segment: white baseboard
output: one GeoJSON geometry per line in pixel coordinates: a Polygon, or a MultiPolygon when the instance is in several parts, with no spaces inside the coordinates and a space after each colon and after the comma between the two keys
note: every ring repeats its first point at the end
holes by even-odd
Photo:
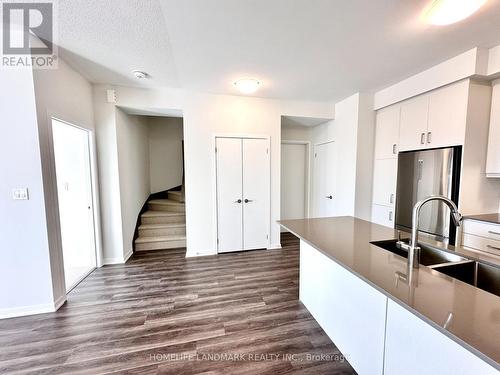
{"type": "Polygon", "coordinates": [[[129,251],[125,254],[124,259],[124,263],[128,261],[128,259],[132,256],[133,252],[132,248],[131,250],[130,248],[129,251]]]}
{"type": "Polygon", "coordinates": [[[131,257],[133,253],[132,249],[129,249],[126,254],[122,257],[104,258],[103,261],[103,265],[123,264],[131,257]]]}
{"type": "Polygon", "coordinates": [[[41,304],[37,305],[25,306],[10,308],[6,308],[0,309],[0,319],[5,319],[9,318],[16,317],[46,313],[53,312],[55,311],[53,302],[48,304],[41,304]]]}
{"type": "Polygon", "coordinates": [[[278,244],[271,244],[268,248],[268,250],[279,249],[283,248],[282,247],[280,243],[276,243],[278,244]]]}
{"type": "Polygon", "coordinates": [[[66,295],[61,295],[54,303],[54,311],[57,311],[66,301],[66,295]]]}

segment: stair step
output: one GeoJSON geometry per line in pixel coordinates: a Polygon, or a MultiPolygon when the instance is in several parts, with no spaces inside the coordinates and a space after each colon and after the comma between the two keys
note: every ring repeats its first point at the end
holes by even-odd
{"type": "Polygon", "coordinates": [[[174,223],[152,224],[143,224],[138,227],[140,237],[157,237],[175,235],[184,235],[185,237],[186,231],[186,226],[185,222],[180,223],[174,223]]]}
{"type": "Polygon", "coordinates": [[[151,211],[147,211],[141,215],[141,224],[159,224],[180,223],[185,223],[185,213],[172,212],[164,211],[153,211],[149,210],[151,211]]]}
{"type": "Polygon", "coordinates": [[[185,202],[185,198],[183,193],[181,192],[183,191],[168,191],[168,199],[179,202],[185,202]]]}
{"type": "Polygon", "coordinates": [[[145,237],[140,237],[135,240],[135,250],[138,251],[157,250],[184,247],[186,246],[186,239],[185,235],[171,235],[169,236],[145,237]]]}
{"type": "Polygon", "coordinates": [[[148,207],[150,210],[157,211],[184,212],[185,212],[185,205],[184,203],[169,199],[153,199],[155,200],[150,200],[148,203],[148,207]]]}

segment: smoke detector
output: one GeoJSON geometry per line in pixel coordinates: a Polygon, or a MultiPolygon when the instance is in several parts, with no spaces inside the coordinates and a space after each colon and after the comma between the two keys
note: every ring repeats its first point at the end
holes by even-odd
{"type": "Polygon", "coordinates": [[[145,72],[138,70],[133,70],[132,73],[137,79],[144,79],[149,77],[149,75],[145,72]]]}

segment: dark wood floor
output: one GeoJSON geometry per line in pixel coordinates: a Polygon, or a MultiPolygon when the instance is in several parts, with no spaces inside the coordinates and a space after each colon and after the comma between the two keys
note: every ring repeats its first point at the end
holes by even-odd
{"type": "Polygon", "coordinates": [[[124,265],[106,266],[95,271],[69,294],[67,303],[56,313],[0,320],[0,373],[34,373],[95,374],[110,373],[151,374],[350,374],[354,372],[298,299],[298,240],[287,234],[282,240],[283,250],[242,252],[208,257],[185,259],[185,250],[156,251],[136,254],[124,265]]]}

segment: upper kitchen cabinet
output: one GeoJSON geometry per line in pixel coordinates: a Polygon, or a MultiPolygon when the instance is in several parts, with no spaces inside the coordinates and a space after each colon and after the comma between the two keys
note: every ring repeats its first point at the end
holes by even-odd
{"type": "Polygon", "coordinates": [[[426,137],[426,148],[435,148],[460,145],[464,144],[467,116],[469,86],[470,82],[465,80],[434,91],[429,96],[429,102],[428,125],[426,137]]]}
{"type": "Polygon", "coordinates": [[[397,158],[399,138],[400,113],[401,109],[400,105],[395,105],[376,112],[376,129],[375,152],[375,159],[382,159],[397,158]]]}
{"type": "Polygon", "coordinates": [[[416,150],[420,149],[427,148],[426,142],[429,106],[429,95],[425,94],[411,99],[401,104],[400,136],[399,141],[399,150],[402,151],[416,150]]]}
{"type": "Polygon", "coordinates": [[[493,83],[493,92],[491,109],[489,133],[487,160],[486,171],[487,177],[495,177],[500,178],[500,80],[493,83]]]}
{"type": "Polygon", "coordinates": [[[463,145],[464,141],[466,128],[470,81],[464,80],[459,82],[433,91],[428,94],[420,95],[401,104],[400,151],[405,151],[463,145]]]}

